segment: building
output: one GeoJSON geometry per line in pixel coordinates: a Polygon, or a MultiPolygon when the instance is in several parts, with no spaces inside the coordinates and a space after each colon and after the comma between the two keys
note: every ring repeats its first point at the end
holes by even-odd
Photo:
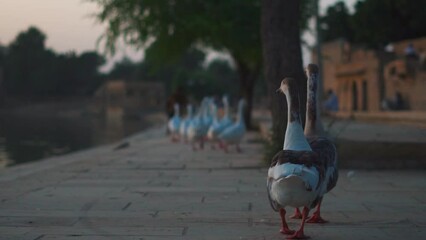
{"type": "MultiPolygon", "coordinates": [[[[323,67],[323,91],[331,89],[337,94],[339,101],[339,112],[373,112],[385,110],[426,110],[426,95],[422,93],[426,92],[426,71],[424,61],[424,50],[426,50],[426,37],[424,38],[403,41],[394,43],[390,45],[392,51],[378,51],[357,47],[341,39],[326,43],[322,45],[323,67]],[[418,52],[417,57],[412,58],[405,56],[404,49],[411,43],[418,52]]],[[[315,53],[312,59],[316,59],[315,53]]]]}

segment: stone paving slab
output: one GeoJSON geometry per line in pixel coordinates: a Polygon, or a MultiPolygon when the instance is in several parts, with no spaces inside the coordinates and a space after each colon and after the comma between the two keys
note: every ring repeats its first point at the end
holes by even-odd
{"type": "MultiPolygon", "coordinates": [[[[267,168],[262,161],[262,147],[255,132],[248,134],[242,147],[244,153],[238,154],[234,150],[228,154],[210,149],[208,145],[204,151],[192,152],[189,146],[182,144],[174,144],[164,137],[164,129],[152,129],[146,132],[133,136],[125,140],[130,145],[119,150],[114,150],[118,144],[105,146],[36,163],[14,167],[0,171],[0,240],[28,239],[32,240],[121,239],[125,240],[204,239],[286,239],[278,231],[280,227],[279,215],[271,210],[267,199],[265,185],[267,168]]],[[[338,187],[324,198],[322,214],[330,223],[319,225],[307,224],[305,232],[314,239],[426,239],[426,172],[422,170],[364,171],[341,170],[338,187]]],[[[298,228],[299,220],[289,220],[290,228],[298,228]]],[[[288,209],[289,214],[294,210],[288,209]]]]}

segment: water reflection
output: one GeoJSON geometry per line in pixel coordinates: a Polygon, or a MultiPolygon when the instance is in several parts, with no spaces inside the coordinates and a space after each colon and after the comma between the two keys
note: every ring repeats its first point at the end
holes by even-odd
{"type": "Polygon", "coordinates": [[[144,121],[142,117],[138,118],[125,119],[120,116],[105,118],[87,116],[81,117],[47,116],[27,116],[7,114],[8,115],[0,115],[0,167],[9,166],[32,161],[52,156],[71,152],[77,150],[83,149],[102,144],[114,142],[133,133],[140,131],[147,127],[147,122],[144,121]]]}

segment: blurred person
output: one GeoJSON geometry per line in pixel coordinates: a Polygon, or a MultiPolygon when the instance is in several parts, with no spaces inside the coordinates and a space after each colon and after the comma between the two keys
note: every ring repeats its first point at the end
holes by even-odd
{"type": "Polygon", "coordinates": [[[174,113],[174,104],[177,103],[182,111],[185,109],[188,102],[187,98],[183,89],[181,86],[178,86],[175,90],[172,95],[169,96],[166,102],[166,111],[168,118],[169,119],[173,117],[174,113]]]}
{"type": "Polygon", "coordinates": [[[414,47],[415,46],[411,43],[410,42],[404,50],[404,53],[407,58],[416,58],[417,60],[418,56],[416,50],[414,47]]]}
{"type": "Polygon", "coordinates": [[[334,112],[338,111],[338,98],[336,94],[334,93],[332,89],[329,89],[327,93],[327,99],[324,101],[323,106],[325,110],[325,111],[334,112]]]}

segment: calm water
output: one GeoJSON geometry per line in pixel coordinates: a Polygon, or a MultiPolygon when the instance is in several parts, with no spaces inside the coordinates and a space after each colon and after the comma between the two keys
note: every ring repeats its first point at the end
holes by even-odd
{"type": "Polygon", "coordinates": [[[142,118],[126,119],[105,119],[94,117],[61,117],[57,116],[53,117],[33,117],[14,115],[0,115],[0,168],[37,160],[78,150],[89,148],[98,145],[115,142],[124,137],[143,130],[149,126],[142,118]]]}

